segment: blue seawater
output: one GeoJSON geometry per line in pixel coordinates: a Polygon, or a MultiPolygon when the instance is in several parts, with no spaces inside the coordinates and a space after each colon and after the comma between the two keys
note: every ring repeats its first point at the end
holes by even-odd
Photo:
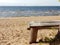
{"type": "Polygon", "coordinates": [[[24,16],[59,16],[60,14],[60,6],[0,6],[0,17],[18,17],[21,16],[19,17],[24,16]]]}

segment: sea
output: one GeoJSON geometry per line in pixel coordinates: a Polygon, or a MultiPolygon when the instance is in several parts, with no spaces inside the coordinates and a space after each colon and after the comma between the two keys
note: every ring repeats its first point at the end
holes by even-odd
{"type": "Polygon", "coordinates": [[[60,14],[60,6],[0,6],[0,17],[23,17],[28,16],[26,17],[31,16],[59,16],[60,14]]]}

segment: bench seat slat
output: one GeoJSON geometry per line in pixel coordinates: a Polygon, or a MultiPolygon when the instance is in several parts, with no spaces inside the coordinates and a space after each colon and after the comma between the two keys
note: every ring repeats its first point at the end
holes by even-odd
{"type": "Polygon", "coordinates": [[[30,21],[29,26],[47,26],[56,25],[60,25],[60,21],[49,21],[45,22],[31,22],[30,21]]]}

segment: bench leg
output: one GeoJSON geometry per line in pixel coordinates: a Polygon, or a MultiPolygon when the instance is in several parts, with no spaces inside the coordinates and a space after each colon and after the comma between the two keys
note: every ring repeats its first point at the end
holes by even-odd
{"type": "Polygon", "coordinates": [[[37,34],[38,30],[37,28],[32,28],[31,31],[30,43],[31,45],[31,43],[35,43],[37,38],[37,34]]]}
{"type": "Polygon", "coordinates": [[[60,26],[59,24],[58,33],[60,32],[60,26]]]}

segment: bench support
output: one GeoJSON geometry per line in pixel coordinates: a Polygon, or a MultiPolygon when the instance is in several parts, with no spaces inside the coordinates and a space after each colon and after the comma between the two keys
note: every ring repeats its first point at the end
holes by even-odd
{"type": "Polygon", "coordinates": [[[60,32],[60,26],[59,24],[58,33],[60,32]]]}
{"type": "Polygon", "coordinates": [[[35,43],[37,38],[38,29],[36,28],[31,28],[31,35],[30,40],[30,44],[33,43],[35,43]]]}

